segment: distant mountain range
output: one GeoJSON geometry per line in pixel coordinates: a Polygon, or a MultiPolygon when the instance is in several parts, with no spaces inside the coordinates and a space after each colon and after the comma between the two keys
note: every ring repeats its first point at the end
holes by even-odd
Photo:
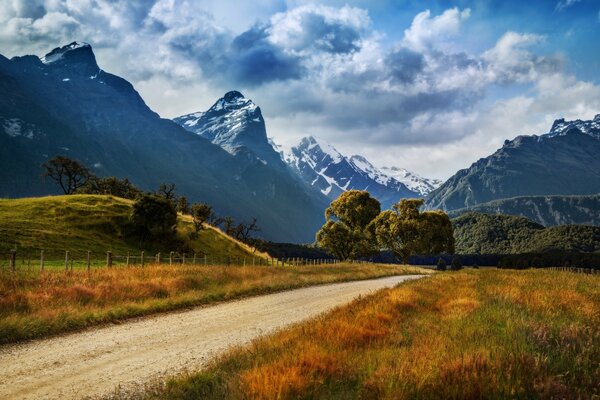
{"type": "Polygon", "coordinates": [[[207,139],[234,155],[243,152],[250,152],[266,165],[281,171],[290,172],[311,190],[319,193],[314,197],[325,196],[331,201],[345,191],[353,189],[366,190],[381,201],[383,207],[388,208],[402,198],[409,197],[423,197],[442,182],[423,178],[406,170],[394,167],[378,169],[363,157],[358,155],[347,157],[343,155],[332,146],[313,137],[306,137],[297,145],[286,151],[267,137],[265,122],[260,109],[252,100],[245,98],[239,91],[232,91],[227,93],[205,112],[197,112],[174,118],[174,121],[186,129],[207,139]]]}
{"type": "Polygon", "coordinates": [[[526,196],[496,200],[461,209],[448,211],[450,216],[455,217],[473,211],[491,214],[501,214],[522,216],[544,226],[552,226],[566,224],[600,225],[600,194],[585,196],[526,196]]]}
{"type": "MultiPolygon", "coordinates": [[[[600,114],[592,120],[586,121],[578,120],[574,121],[556,120],[549,133],[539,136],[519,136],[513,140],[505,141],[503,147],[490,156],[479,160],[466,169],[459,171],[428,196],[426,206],[430,208],[451,211],[471,208],[491,201],[523,196],[555,196],[588,195],[600,193],[600,114]]],[[[599,209],[591,208],[587,211],[577,210],[578,202],[568,199],[558,200],[554,198],[550,201],[545,201],[547,207],[560,204],[561,209],[553,209],[554,216],[533,216],[537,221],[550,224],[552,220],[558,221],[573,222],[578,218],[589,218],[597,220],[597,216],[590,215],[599,209]],[[588,217],[583,217],[579,214],[588,214],[588,217]]],[[[505,210],[521,215],[535,215],[535,207],[541,205],[540,199],[527,201],[521,200],[509,200],[501,207],[493,204],[487,208],[505,210]]]]}
{"type": "Polygon", "coordinates": [[[272,141],[271,143],[280,154],[283,160],[308,184],[316,188],[331,199],[335,199],[345,191],[355,189],[368,191],[382,203],[382,208],[388,208],[403,198],[423,197],[441,183],[441,181],[423,178],[406,170],[394,167],[380,169],[374,166],[364,157],[359,155],[345,156],[330,144],[310,136],[302,139],[298,145],[292,147],[288,150],[283,149],[272,141]]]}
{"type": "MultiPolygon", "coordinates": [[[[265,238],[279,241],[312,242],[316,231],[323,222],[323,211],[329,200],[279,168],[273,168],[258,147],[243,149],[245,133],[237,131],[240,140],[225,151],[226,146],[216,145],[204,137],[189,132],[172,121],[162,119],[146,105],[130,83],[99,68],[92,49],[88,44],[75,42],[54,50],[41,58],[30,56],[7,58],[0,56],[0,183],[0,197],[19,197],[59,193],[55,184],[43,181],[41,164],[58,154],[80,160],[100,176],[127,177],[145,190],[154,190],[163,182],[175,183],[179,193],[188,196],[189,200],[208,202],[220,215],[230,215],[239,220],[257,218],[265,238]]],[[[216,105],[207,115],[217,116],[220,111],[216,105]]],[[[263,126],[262,116],[258,115],[259,122],[249,127],[263,126]]],[[[215,132],[215,136],[223,137],[223,143],[227,142],[223,132],[215,132]]],[[[239,98],[232,94],[231,101],[236,102],[239,98]]]]}

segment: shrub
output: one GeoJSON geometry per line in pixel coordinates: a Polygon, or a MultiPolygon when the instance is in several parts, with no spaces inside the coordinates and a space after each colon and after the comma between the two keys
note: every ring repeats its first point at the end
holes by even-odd
{"type": "Polygon", "coordinates": [[[177,213],[171,201],[154,195],[144,195],[135,202],[131,216],[131,221],[135,230],[142,240],[150,240],[171,239],[175,237],[177,220],[177,213]]]}
{"type": "Polygon", "coordinates": [[[459,257],[456,255],[455,255],[452,260],[451,265],[451,269],[455,271],[462,269],[462,264],[459,257]]]}
{"type": "Polygon", "coordinates": [[[440,257],[437,262],[437,270],[440,271],[445,271],[447,266],[445,261],[444,259],[440,257]]]}

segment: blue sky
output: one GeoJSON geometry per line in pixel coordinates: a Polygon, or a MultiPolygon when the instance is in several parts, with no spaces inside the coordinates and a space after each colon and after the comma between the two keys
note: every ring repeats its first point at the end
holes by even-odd
{"type": "Polygon", "coordinates": [[[167,118],[206,109],[225,92],[235,88],[254,100],[264,112],[269,136],[285,146],[293,145],[306,135],[318,136],[347,154],[362,153],[376,165],[404,167],[426,176],[445,178],[500,147],[504,140],[522,134],[546,133],[555,118],[591,118],[600,111],[600,0],[478,1],[337,1],[283,0],[231,1],[151,0],[135,2],[124,0],[14,0],[0,2],[0,53],[4,55],[41,54],[77,39],[92,44],[101,68],[129,79],[152,108],[167,118]]]}

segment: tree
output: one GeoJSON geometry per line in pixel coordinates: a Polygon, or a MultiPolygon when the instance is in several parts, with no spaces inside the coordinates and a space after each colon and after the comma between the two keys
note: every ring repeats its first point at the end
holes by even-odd
{"type": "Polygon", "coordinates": [[[428,254],[454,251],[454,244],[452,232],[452,225],[447,215],[441,211],[425,212],[421,213],[419,209],[424,203],[424,199],[402,199],[399,203],[395,204],[392,210],[383,211],[373,220],[371,229],[374,233],[378,243],[381,247],[391,250],[401,262],[407,263],[411,255],[418,253],[428,254]]]}
{"type": "Polygon", "coordinates": [[[262,231],[257,224],[257,219],[253,218],[250,223],[240,223],[233,228],[232,236],[241,241],[246,242],[250,239],[253,233],[262,231]]]}
{"type": "Polygon", "coordinates": [[[156,191],[156,195],[163,198],[167,200],[174,201],[176,197],[175,187],[175,183],[161,183],[159,187],[156,191]]]}
{"type": "Polygon", "coordinates": [[[65,194],[74,194],[77,190],[83,186],[92,178],[93,174],[82,164],[78,161],[58,155],[43,164],[44,172],[43,176],[48,177],[58,183],[65,194]]]}
{"type": "Polygon", "coordinates": [[[131,221],[135,229],[143,240],[149,240],[170,239],[174,238],[176,231],[177,217],[177,213],[171,201],[154,195],[144,195],[137,200],[134,204],[131,216],[131,221]]]}
{"type": "Polygon", "coordinates": [[[439,271],[446,271],[447,267],[447,265],[444,259],[440,257],[437,262],[436,269],[439,271]]]}
{"type": "Polygon", "coordinates": [[[452,260],[451,265],[451,269],[455,271],[462,269],[462,264],[459,257],[456,255],[455,255],[452,260]]]}
{"type": "Polygon", "coordinates": [[[177,198],[176,204],[176,208],[177,212],[179,212],[183,214],[189,214],[190,212],[190,208],[187,197],[185,196],[181,196],[177,198]]]}
{"type": "Polygon", "coordinates": [[[319,246],[327,250],[337,258],[343,260],[366,256],[377,251],[375,238],[370,229],[370,222],[381,212],[380,203],[366,191],[351,190],[344,193],[331,203],[325,212],[326,222],[321,229],[317,232],[316,239],[319,246]]]}
{"type": "Polygon", "coordinates": [[[143,192],[135,186],[126,178],[121,180],[121,179],[114,177],[104,177],[106,178],[91,177],[87,183],[77,190],[77,193],[86,194],[111,195],[123,198],[134,200],[141,196],[143,192]]]}
{"type": "Polygon", "coordinates": [[[212,217],[213,213],[212,207],[206,204],[201,203],[197,203],[192,205],[191,210],[195,231],[198,232],[203,229],[203,224],[207,222],[212,217]]]}

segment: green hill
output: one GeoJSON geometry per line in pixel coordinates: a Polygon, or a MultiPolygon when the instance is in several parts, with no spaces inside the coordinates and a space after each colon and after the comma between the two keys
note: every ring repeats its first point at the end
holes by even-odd
{"type": "MultiPolygon", "coordinates": [[[[128,252],[136,255],[143,251],[150,257],[159,252],[167,254],[171,251],[187,252],[189,254],[196,252],[199,257],[207,256],[213,260],[253,256],[253,249],[246,245],[226,235],[216,228],[207,225],[195,240],[190,240],[188,233],[193,230],[192,220],[190,216],[178,215],[178,245],[161,243],[142,244],[128,232],[127,225],[132,208],[133,201],[109,196],[87,195],[72,195],[35,198],[9,199],[0,200],[0,253],[6,253],[15,247],[20,255],[26,254],[36,256],[42,248],[48,258],[63,256],[65,251],[69,251],[74,257],[82,258],[90,250],[96,259],[110,250],[116,255],[124,255],[128,252]]],[[[254,256],[264,256],[255,252],[254,256]]]]}
{"type": "Polygon", "coordinates": [[[507,215],[497,215],[474,212],[470,212],[453,219],[454,233],[456,244],[456,252],[463,254],[512,254],[556,251],[579,252],[600,252],[600,227],[581,225],[559,225],[546,228],[524,217],[507,215]]]}

